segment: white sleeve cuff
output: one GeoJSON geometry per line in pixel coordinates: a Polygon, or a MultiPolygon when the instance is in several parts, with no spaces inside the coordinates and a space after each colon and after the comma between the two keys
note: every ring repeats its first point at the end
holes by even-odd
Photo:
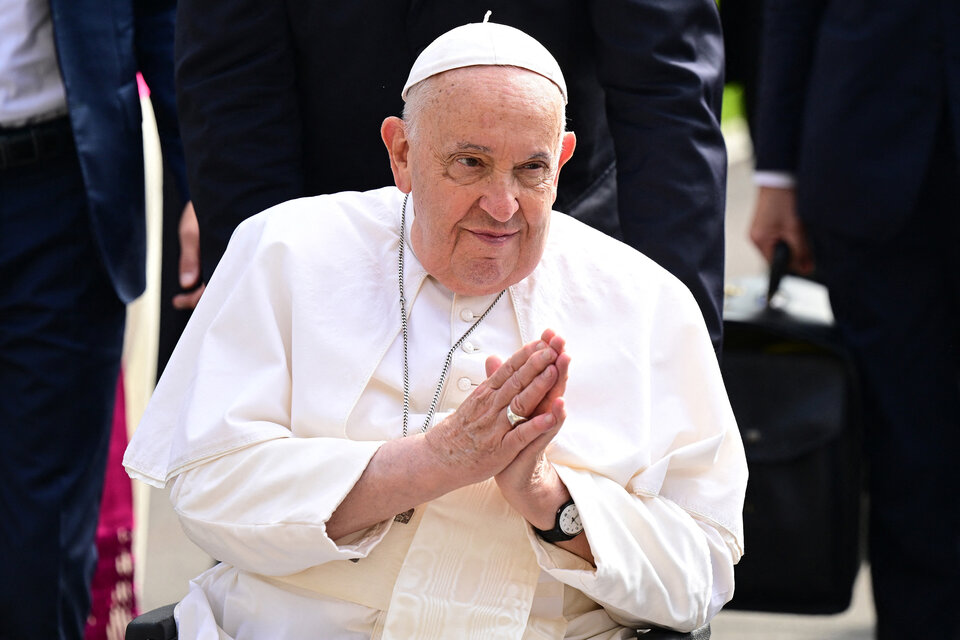
{"type": "Polygon", "coordinates": [[[787,189],[788,188],[795,188],[796,184],[796,178],[793,173],[780,171],[756,171],[754,175],[754,184],[759,187],[766,187],[787,189]]]}

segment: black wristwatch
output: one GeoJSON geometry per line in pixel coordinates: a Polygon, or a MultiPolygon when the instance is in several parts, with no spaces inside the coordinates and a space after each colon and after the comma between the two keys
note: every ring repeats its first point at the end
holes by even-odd
{"type": "Polygon", "coordinates": [[[557,512],[555,524],[553,528],[549,530],[541,530],[534,527],[534,531],[543,539],[552,543],[570,540],[580,534],[583,530],[578,509],[572,498],[559,508],[557,512]]]}

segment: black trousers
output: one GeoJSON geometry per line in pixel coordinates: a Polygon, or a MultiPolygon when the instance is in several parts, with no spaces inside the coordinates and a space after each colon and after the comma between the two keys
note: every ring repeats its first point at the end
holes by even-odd
{"type": "Polygon", "coordinates": [[[184,291],[179,284],[179,268],[180,250],[178,230],[180,219],[185,202],[177,187],[172,173],[164,162],[163,193],[162,237],[160,280],[159,330],[156,379],[159,379],[193,311],[172,308],[172,300],[174,296],[184,291]]]}
{"type": "Polygon", "coordinates": [[[810,229],[819,273],[827,284],[837,322],[862,371],[865,395],[865,441],[870,499],[869,550],[879,640],[919,637],[958,638],[956,608],[960,587],[960,473],[955,469],[960,447],[960,255],[960,166],[945,131],[931,163],[926,185],[908,221],[895,237],[879,242],[848,239],[821,229],[810,229]]]}
{"type": "Polygon", "coordinates": [[[0,639],[81,638],[91,602],[89,588],[96,562],[95,536],[122,344],[125,308],[119,300],[100,261],[90,227],[85,191],[75,152],[31,164],[0,170],[0,437],[0,467],[4,475],[0,487],[0,639]]]}

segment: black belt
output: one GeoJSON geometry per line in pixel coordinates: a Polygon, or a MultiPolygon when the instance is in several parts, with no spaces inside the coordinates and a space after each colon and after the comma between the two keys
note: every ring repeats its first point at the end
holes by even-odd
{"type": "Polygon", "coordinates": [[[0,170],[31,164],[59,156],[73,149],[74,141],[69,118],[65,116],[53,120],[33,125],[7,129],[0,128],[0,170]]]}

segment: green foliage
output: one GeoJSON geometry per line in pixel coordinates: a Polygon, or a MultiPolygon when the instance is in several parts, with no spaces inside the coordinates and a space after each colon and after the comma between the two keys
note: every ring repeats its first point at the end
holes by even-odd
{"type": "Polygon", "coordinates": [[[746,119],[743,101],[743,89],[738,83],[730,83],[725,86],[724,91],[721,119],[721,124],[740,119],[746,119]]]}

